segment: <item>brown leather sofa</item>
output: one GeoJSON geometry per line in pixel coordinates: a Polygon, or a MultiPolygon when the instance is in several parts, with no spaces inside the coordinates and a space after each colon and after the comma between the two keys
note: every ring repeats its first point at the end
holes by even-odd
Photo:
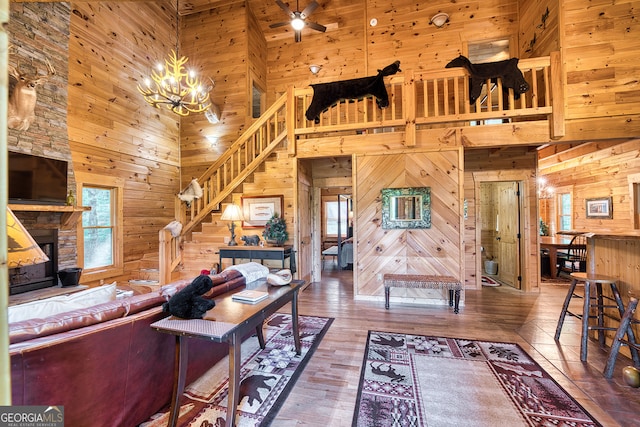
{"type": "MultiPolygon", "coordinates": [[[[155,292],[139,295],[45,318],[28,320],[9,324],[12,392],[12,405],[64,405],[65,425],[77,427],[118,426],[136,426],[170,403],[173,381],[175,337],[152,330],[150,324],[166,316],[160,306],[175,292],[188,284],[191,280],[182,280],[167,285],[155,292]]],[[[197,378],[227,354],[227,346],[193,338],[189,345],[187,384],[197,378]]],[[[211,276],[215,287],[205,296],[213,297],[245,285],[245,279],[238,271],[230,270],[211,276]]]]}

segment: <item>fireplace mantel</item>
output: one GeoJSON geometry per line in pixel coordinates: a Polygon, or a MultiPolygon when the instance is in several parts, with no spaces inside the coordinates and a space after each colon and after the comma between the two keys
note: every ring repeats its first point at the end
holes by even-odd
{"type": "Polygon", "coordinates": [[[47,212],[57,212],[62,213],[61,224],[63,228],[71,227],[78,221],[82,213],[86,211],[90,211],[92,207],[86,206],[66,206],[48,205],[26,204],[8,204],[9,208],[13,211],[47,212]]]}

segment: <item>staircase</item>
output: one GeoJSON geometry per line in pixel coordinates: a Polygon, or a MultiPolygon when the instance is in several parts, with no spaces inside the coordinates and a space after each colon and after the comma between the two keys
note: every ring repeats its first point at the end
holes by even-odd
{"type": "MultiPolygon", "coordinates": [[[[211,269],[218,259],[214,249],[225,243],[221,240],[228,235],[227,224],[215,220],[211,212],[218,211],[234,192],[260,194],[270,187],[256,180],[255,188],[248,178],[259,179],[261,164],[268,170],[272,156],[280,161],[295,159],[298,144],[304,143],[305,138],[325,135],[358,134],[365,138],[368,131],[375,132],[385,130],[404,133],[404,145],[408,149],[416,145],[416,134],[420,129],[447,128],[454,132],[458,128],[485,125],[489,120],[514,121],[522,128],[548,121],[550,139],[564,136],[563,92],[560,81],[561,59],[558,52],[553,52],[550,56],[520,60],[519,67],[532,88],[516,101],[512,88],[508,92],[507,102],[502,98],[502,80],[487,81],[482,94],[474,104],[470,104],[466,70],[459,68],[415,72],[409,71],[402,75],[390,76],[386,85],[390,103],[387,109],[377,110],[374,97],[339,102],[321,114],[319,124],[307,121],[304,114],[313,97],[313,89],[289,89],[217,160],[197,179],[204,192],[203,197],[192,202],[189,208],[176,197],[175,218],[183,224],[182,234],[174,238],[168,230],[159,230],[158,282],[162,284],[170,282],[182,270],[191,277],[202,269],[211,269]]],[[[277,177],[267,175],[272,182],[277,177]]]]}

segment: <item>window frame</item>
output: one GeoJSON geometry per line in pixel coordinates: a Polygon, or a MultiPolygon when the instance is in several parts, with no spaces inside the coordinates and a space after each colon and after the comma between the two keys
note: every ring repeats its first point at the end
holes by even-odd
{"type": "Polygon", "coordinates": [[[112,278],[123,275],[124,273],[123,238],[123,198],[124,180],[121,178],[92,174],[76,172],[76,198],[78,205],[83,206],[82,199],[83,187],[92,187],[112,190],[112,204],[111,208],[112,214],[113,240],[113,264],[109,266],[86,269],[84,267],[84,229],[81,218],[77,223],[77,252],[78,264],[83,270],[80,281],[80,283],[84,283],[112,278]]]}
{"type": "MultiPolygon", "coordinates": [[[[341,215],[340,218],[344,223],[344,234],[346,237],[349,224],[348,213],[348,201],[328,200],[323,200],[323,223],[325,232],[324,235],[325,240],[330,239],[337,239],[338,234],[328,234],[328,224],[327,222],[329,218],[328,211],[329,213],[328,205],[329,203],[338,204],[338,210],[343,202],[346,206],[346,212],[344,218],[341,215]]],[[[336,226],[337,224],[337,216],[336,218],[336,226]]],[[[340,227],[341,232],[342,231],[342,227],[340,227]]]]}
{"type": "Polygon", "coordinates": [[[565,186],[556,188],[555,193],[555,205],[556,233],[563,231],[568,231],[573,230],[575,226],[574,222],[574,218],[575,206],[573,194],[573,186],[565,186]],[[562,209],[561,197],[567,193],[571,202],[570,212],[563,214],[562,209]],[[562,224],[561,217],[568,216],[570,221],[570,225],[568,229],[561,228],[562,224]]]}

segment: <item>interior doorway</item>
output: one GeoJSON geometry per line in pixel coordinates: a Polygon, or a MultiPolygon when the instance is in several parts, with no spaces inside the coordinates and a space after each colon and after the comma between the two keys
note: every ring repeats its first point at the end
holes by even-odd
{"type": "Polygon", "coordinates": [[[309,203],[310,215],[300,216],[300,229],[304,228],[302,222],[308,225],[310,233],[305,241],[310,241],[309,256],[310,273],[312,282],[320,281],[324,273],[333,270],[343,270],[340,266],[340,257],[347,254],[342,251],[349,242],[345,242],[353,231],[353,219],[349,213],[353,212],[352,193],[352,156],[334,157],[308,159],[299,159],[298,164],[298,174],[304,173],[310,183],[309,194],[309,203]],[[334,246],[335,255],[323,255],[323,252],[334,246]]]}
{"type": "Polygon", "coordinates": [[[521,238],[523,234],[521,216],[521,183],[517,181],[495,181],[493,182],[481,182],[480,187],[480,246],[482,274],[496,279],[501,283],[518,289],[522,289],[521,266],[521,238]]]}

